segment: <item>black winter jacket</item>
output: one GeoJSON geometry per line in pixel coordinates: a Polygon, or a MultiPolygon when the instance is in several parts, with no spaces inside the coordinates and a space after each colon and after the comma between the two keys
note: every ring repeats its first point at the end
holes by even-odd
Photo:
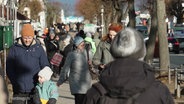
{"type": "MultiPolygon", "coordinates": [[[[159,81],[155,79],[153,69],[147,64],[143,62],[133,59],[129,58],[126,58],[122,59],[117,59],[107,65],[105,70],[102,73],[99,79],[99,83],[100,83],[105,87],[108,92],[108,94],[113,94],[114,97],[128,98],[136,94],[137,93],[141,92],[140,96],[136,99],[136,104],[174,104],[173,98],[172,97],[168,89],[164,84],[159,81]]],[[[92,88],[88,90],[87,95],[85,99],[83,104],[95,104],[99,101],[100,95],[98,91],[94,88],[92,86],[92,88]]],[[[127,100],[126,98],[123,102],[117,104],[124,104],[127,100]]],[[[111,102],[108,104],[116,104],[115,102],[111,102]]]]}

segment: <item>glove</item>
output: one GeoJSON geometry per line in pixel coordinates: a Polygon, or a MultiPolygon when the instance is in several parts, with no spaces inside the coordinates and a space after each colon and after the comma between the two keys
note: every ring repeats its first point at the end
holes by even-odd
{"type": "Polygon", "coordinates": [[[33,95],[32,94],[33,104],[42,104],[40,98],[39,93],[37,88],[34,88],[33,95]]]}
{"type": "Polygon", "coordinates": [[[56,101],[58,101],[54,98],[50,98],[48,102],[46,103],[49,104],[56,104],[56,101]]]}

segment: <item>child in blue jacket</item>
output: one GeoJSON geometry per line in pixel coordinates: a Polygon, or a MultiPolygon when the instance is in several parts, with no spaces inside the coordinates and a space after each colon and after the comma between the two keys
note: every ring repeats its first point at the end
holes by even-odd
{"type": "Polygon", "coordinates": [[[47,66],[43,68],[38,74],[38,79],[39,83],[36,85],[35,92],[37,96],[34,96],[33,98],[33,102],[36,104],[56,104],[56,102],[58,98],[59,95],[58,90],[56,84],[52,81],[50,79],[53,73],[50,67],[47,66]],[[39,98],[38,96],[39,94],[39,98]]]}

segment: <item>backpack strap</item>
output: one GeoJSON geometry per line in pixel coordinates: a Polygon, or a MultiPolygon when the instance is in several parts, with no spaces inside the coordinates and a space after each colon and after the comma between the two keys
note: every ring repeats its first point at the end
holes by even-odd
{"type": "Polygon", "coordinates": [[[138,93],[137,93],[131,97],[129,98],[128,99],[126,103],[127,104],[134,104],[136,100],[141,94],[141,92],[140,92],[138,93]]]}
{"type": "Polygon", "coordinates": [[[96,89],[100,94],[102,96],[106,94],[107,92],[107,91],[103,86],[101,83],[98,82],[92,85],[92,87],[96,89]]]}

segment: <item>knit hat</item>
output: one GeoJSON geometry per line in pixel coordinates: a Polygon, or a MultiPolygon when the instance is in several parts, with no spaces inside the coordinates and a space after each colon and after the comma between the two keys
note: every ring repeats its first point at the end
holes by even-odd
{"type": "Polygon", "coordinates": [[[146,49],[143,37],[141,33],[132,28],[126,28],[126,29],[119,32],[114,39],[111,46],[110,50],[112,55],[116,58],[131,57],[139,60],[143,60],[146,54],[146,49]]]}
{"type": "Polygon", "coordinates": [[[121,32],[122,26],[122,25],[116,23],[112,23],[109,27],[108,29],[110,30],[108,31],[112,30],[118,33],[120,30],[121,32]]]}
{"type": "Polygon", "coordinates": [[[81,37],[79,36],[77,36],[74,38],[74,42],[75,46],[77,46],[85,40],[81,37]]]}
{"type": "Polygon", "coordinates": [[[41,70],[40,71],[38,74],[40,76],[44,78],[46,79],[44,80],[48,80],[46,81],[50,80],[51,76],[52,76],[53,72],[50,67],[46,66],[41,70]]]}
{"type": "Polygon", "coordinates": [[[24,36],[30,36],[34,37],[34,30],[32,26],[30,25],[32,24],[24,24],[22,28],[21,35],[24,36]]]}
{"type": "Polygon", "coordinates": [[[54,35],[55,37],[55,34],[53,30],[50,30],[49,35],[54,35]]]}

